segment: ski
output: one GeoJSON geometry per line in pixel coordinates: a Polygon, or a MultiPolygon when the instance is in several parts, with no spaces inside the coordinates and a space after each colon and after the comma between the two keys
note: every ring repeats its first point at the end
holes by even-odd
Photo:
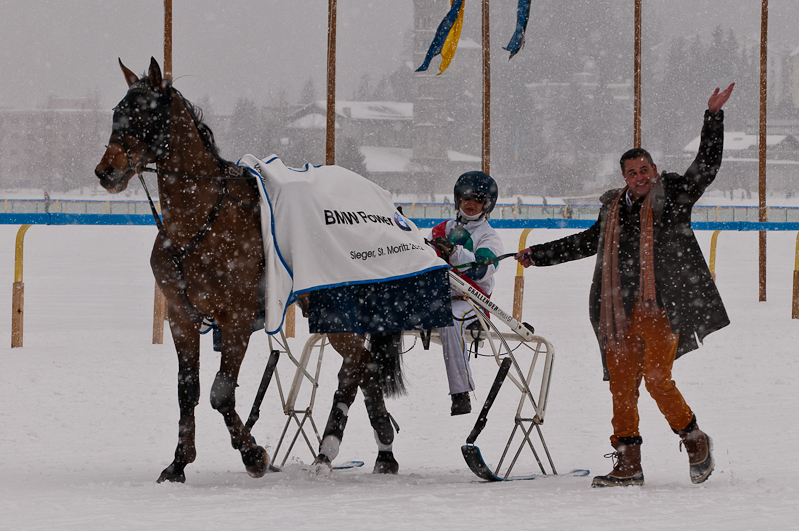
{"type": "Polygon", "coordinates": [[[540,474],[528,476],[524,476],[504,478],[498,476],[493,472],[489,468],[484,461],[480,451],[477,446],[467,444],[461,447],[462,453],[470,470],[480,478],[488,482],[494,482],[541,479],[557,477],[583,477],[588,475],[591,471],[584,469],[576,469],[566,473],[560,474],[540,474]]]}
{"type": "Polygon", "coordinates": [[[333,470],[343,470],[362,467],[364,465],[364,461],[352,460],[337,464],[332,467],[333,470]]]}

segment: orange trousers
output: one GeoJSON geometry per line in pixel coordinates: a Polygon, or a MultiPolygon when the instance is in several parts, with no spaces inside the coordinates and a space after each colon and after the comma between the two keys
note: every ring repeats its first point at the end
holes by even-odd
{"type": "Polygon", "coordinates": [[[665,310],[659,308],[656,315],[651,317],[642,316],[637,307],[628,318],[628,331],[625,337],[624,348],[618,351],[608,349],[606,359],[610,377],[609,383],[613,401],[613,415],[612,424],[614,433],[610,441],[615,442],[618,438],[639,436],[639,424],[638,403],[640,382],[644,380],[646,388],[673,430],[683,430],[692,420],[693,414],[671,377],[672,368],[677,351],[679,335],[673,334],[665,310]]]}

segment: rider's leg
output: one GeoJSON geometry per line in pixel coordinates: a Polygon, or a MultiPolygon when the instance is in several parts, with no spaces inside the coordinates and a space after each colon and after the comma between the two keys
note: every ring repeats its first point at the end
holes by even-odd
{"type": "Polygon", "coordinates": [[[471,338],[466,327],[476,320],[472,307],[466,301],[452,300],[453,315],[455,318],[453,326],[439,328],[439,334],[442,345],[449,386],[449,390],[453,402],[451,414],[469,413],[471,409],[468,399],[468,393],[474,390],[475,386],[469,364],[469,344],[471,338]]]}

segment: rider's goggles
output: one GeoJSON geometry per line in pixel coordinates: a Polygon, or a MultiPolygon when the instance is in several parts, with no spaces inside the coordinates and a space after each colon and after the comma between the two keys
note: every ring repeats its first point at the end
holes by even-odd
{"type": "Polygon", "coordinates": [[[488,199],[487,195],[482,193],[476,193],[472,194],[464,194],[461,199],[466,201],[470,200],[480,204],[484,204],[487,203],[488,199]]]}

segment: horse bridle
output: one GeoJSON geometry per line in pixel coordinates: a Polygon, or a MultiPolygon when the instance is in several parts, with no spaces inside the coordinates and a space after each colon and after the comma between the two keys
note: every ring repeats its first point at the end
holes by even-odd
{"type": "Polygon", "coordinates": [[[152,156],[152,162],[157,162],[169,154],[170,130],[171,123],[170,114],[172,102],[172,92],[171,87],[167,85],[164,93],[160,93],[140,83],[131,86],[126,95],[114,109],[112,132],[108,142],[118,144],[123,148],[131,170],[138,174],[140,166],[146,166],[152,156]],[[135,138],[145,145],[147,149],[143,154],[140,162],[134,164],[131,153],[134,149],[127,140],[128,136],[135,138]],[[145,117],[134,121],[133,114],[136,109],[140,110],[144,107],[150,107],[145,117]],[[140,123],[142,119],[146,120],[145,124],[140,123]],[[135,100],[146,100],[139,103],[135,100]]]}
{"type": "Polygon", "coordinates": [[[163,241],[162,247],[167,253],[175,266],[178,277],[178,288],[187,310],[199,321],[207,321],[207,325],[213,325],[213,319],[197,310],[188,298],[182,262],[189,255],[196,250],[210,231],[219,215],[226,199],[230,199],[239,205],[257,211],[260,206],[248,204],[229,193],[227,179],[253,179],[244,173],[243,168],[230,164],[214,153],[220,172],[220,176],[207,176],[184,174],[146,167],[151,162],[158,162],[169,154],[170,140],[172,95],[174,90],[170,84],[166,84],[164,93],[160,93],[139,83],[131,86],[127,94],[114,109],[112,131],[109,141],[122,146],[131,171],[138,175],[147,197],[156,226],[163,241]],[[175,178],[200,178],[217,180],[221,184],[217,200],[205,222],[185,246],[178,248],[173,245],[154,203],[143,176],[144,171],[175,178]],[[136,126],[130,116],[123,115],[123,111],[136,109],[134,98],[147,98],[151,101],[146,103],[151,109],[146,118],[148,127],[141,128],[136,126]],[[138,163],[134,163],[132,154],[133,148],[127,140],[127,135],[135,138],[145,145],[146,149],[138,163]]]}

